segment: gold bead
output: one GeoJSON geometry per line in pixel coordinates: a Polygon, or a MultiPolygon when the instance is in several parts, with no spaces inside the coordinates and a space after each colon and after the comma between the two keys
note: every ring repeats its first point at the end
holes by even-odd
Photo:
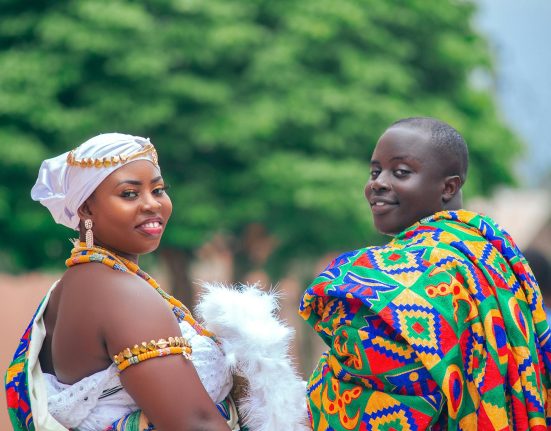
{"type": "Polygon", "coordinates": [[[139,354],[140,352],[139,346],[137,345],[138,344],[134,345],[131,349],[132,354],[135,356],[139,354]]]}
{"type": "Polygon", "coordinates": [[[162,338],[157,341],[157,347],[162,349],[167,347],[168,343],[165,339],[162,338]]]}
{"type": "Polygon", "coordinates": [[[139,348],[140,352],[143,353],[147,352],[147,344],[146,342],[142,342],[139,348]]]}
{"type": "Polygon", "coordinates": [[[98,168],[102,166],[102,160],[100,159],[95,159],[94,164],[95,167],[98,168]]]}
{"type": "Polygon", "coordinates": [[[111,167],[111,160],[107,158],[103,158],[103,166],[107,168],[111,167]]]}
{"type": "Polygon", "coordinates": [[[154,340],[151,340],[147,345],[148,350],[153,351],[151,350],[155,350],[157,348],[156,344],[154,340]]]}
{"type": "Polygon", "coordinates": [[[129,348],[125,348],[122,353],[123,353],[123,356],[127,359],[133,356],[132,353],[129,348]]]}
{"type": "Polygon", "coordinates": [[[113,156],[111,160],[112,160],[112,164],[115,165],[119,163],[120,161],[120,157],[118,156],[113,156]]]}

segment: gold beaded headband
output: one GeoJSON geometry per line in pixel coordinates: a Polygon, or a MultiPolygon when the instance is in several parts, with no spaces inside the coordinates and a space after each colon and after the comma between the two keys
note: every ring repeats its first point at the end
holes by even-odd
{"type": "Polygon", "coordinates": [[[70,151],[67,157],[67,165],[85,168],[95,167],[99,168],[103,167],[107,168],[128,162],[151,152],[151,159],[154,164],[158,166],[158,156],[155,148],[152,143],[147,143],[139,152],[129,155],[122,155],[124,154],[109,157],[95,158],[86,157],[79,160],[75,158],[74,153],[75,150],[70,151]]]}

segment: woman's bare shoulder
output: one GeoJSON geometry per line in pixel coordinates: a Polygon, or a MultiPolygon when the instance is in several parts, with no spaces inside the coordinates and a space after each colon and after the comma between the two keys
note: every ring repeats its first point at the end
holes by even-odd
{"type": "Polygon", "coordinates": [[[75,303],[86,304],[88,311],[96,316],[95,321],[101,323],[108,348],[112,344],[116,344],[118,349],[121,343],[128,342],[134,343],[152,339],[158,334],[163,333],[164,337],[178,335],[173,333],[177,327],[177,323],[169,305],[149,283],[137,275],[130,272],[121,272],[101,264],[91,263],[70,268],[65,274],[62,280],[64,291],[64,295],[73,306],[75,303]],[[164,329],[169,330],[170,327],[171,333],[164,333],[164,329]]]}
{"type": "Polygon", "coordinates": [[[117,327],[121,330],[128,326],[140,326],[140,321],[147,317],[159,319],[174,319],[166,302],[145,280],[130,272],[122,272],[98,263],[90,263],[69,268],[61,279],[63,290],[60,302],[60,308],[70,308],[73,313],[78,313],[80,318],[86,317],[101,326],[100,331],[112,330],[108,328],[117,327]]]}
{"type": "MultiPolygon", "coordinates": [[[[91,264],[79,265],[70,268],[66,271],[61,280],[61,284],[63,285],[64,295],[79,297],[86,300],[92,300],[96,299],[100,301],[115,300],[138,294],[139,297],[152,293],[153,289],[147,282],[135,274],[128,272],[118,271],[99,263],[89,263],[91,264]]],[[[106,308],[110,304],[105,304],[106,308]]]]}

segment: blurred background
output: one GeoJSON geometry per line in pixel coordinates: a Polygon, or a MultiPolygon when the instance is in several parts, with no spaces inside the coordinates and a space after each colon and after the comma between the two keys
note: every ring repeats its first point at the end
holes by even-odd
{"type": "MultiPolygon", "coordinates": [[[[368,162],[377,139],[390,123],[405,116],[435,116],[453,125],[465,136],[470,148],[470,169],[464,193],[467,208],[489,213],[512,234],[523,250],[535,251],[547,259],[551,254],[551,208],[550,204],[551,154],[547,130],[551,120],[551,58],[547,52],[551,37],[551,4],[545,0],[413,0],[406,2],[394,0],[155,0],[138,2],[127,0],[33,1],[2,0],[0,20],[0,369],[6,369],[23,331],[43,294],[62,272],[74,233],[54,223],[46,209],[29,198],[41,160],[69,150],[98,133],[116,131],[149,137],[156,146],[175,209],[160,249],[140,262],[169,291],[192,307],[196,303],[200,280],[276,286],[282,295],[282,317],[297,330],[292,352],[306,379],[323,347],[317,337],[298,317],[296,312],[302,293],[314,277],[339,252],[387,241],[374,232],[362,191],[369,174],[368,162]]],[[[9,429],[5,408],[0,408],[0,429],[9,429]]]]}

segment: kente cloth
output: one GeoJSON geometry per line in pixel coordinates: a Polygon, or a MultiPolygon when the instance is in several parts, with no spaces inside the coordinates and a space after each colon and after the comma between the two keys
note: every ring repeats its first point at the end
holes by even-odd
{"type": "MultiPolygon", "coordinates": [[[[32,328],[36,314],[36,312],[21,339],[12,361],[5,375],[5,384],[7,404],[9,417],[14,431],[35,431],[31,407],[29,392],[29,347],[31,339],[32,328]]],[[[42,303],[37,310],[41,308],[42,303]]]]}
{"type": "Polygon", "coordinates": [[[129,414],[113,423],[106,431],[130,431],[128,430],[137,431],[154,431],[155,429],[154,425],[151,424],[145,415],[142,411],[138,410],[129,414]]]}
{"type": "Polygon", "coordinates": [[[525,259],[509,235],[489,218],[472,212],[461,210],[441,212],[422,220],[398,235],[388,245],[363,248],[339,256],[315,279],[304,294],[299,311],[330,348],[322,355],[307,384],[307,399],[311,424],[315,431],[338,430],[546,430],[551,425],[550,390],[551,350],[550,333],[539,287],[525,259]]]}

